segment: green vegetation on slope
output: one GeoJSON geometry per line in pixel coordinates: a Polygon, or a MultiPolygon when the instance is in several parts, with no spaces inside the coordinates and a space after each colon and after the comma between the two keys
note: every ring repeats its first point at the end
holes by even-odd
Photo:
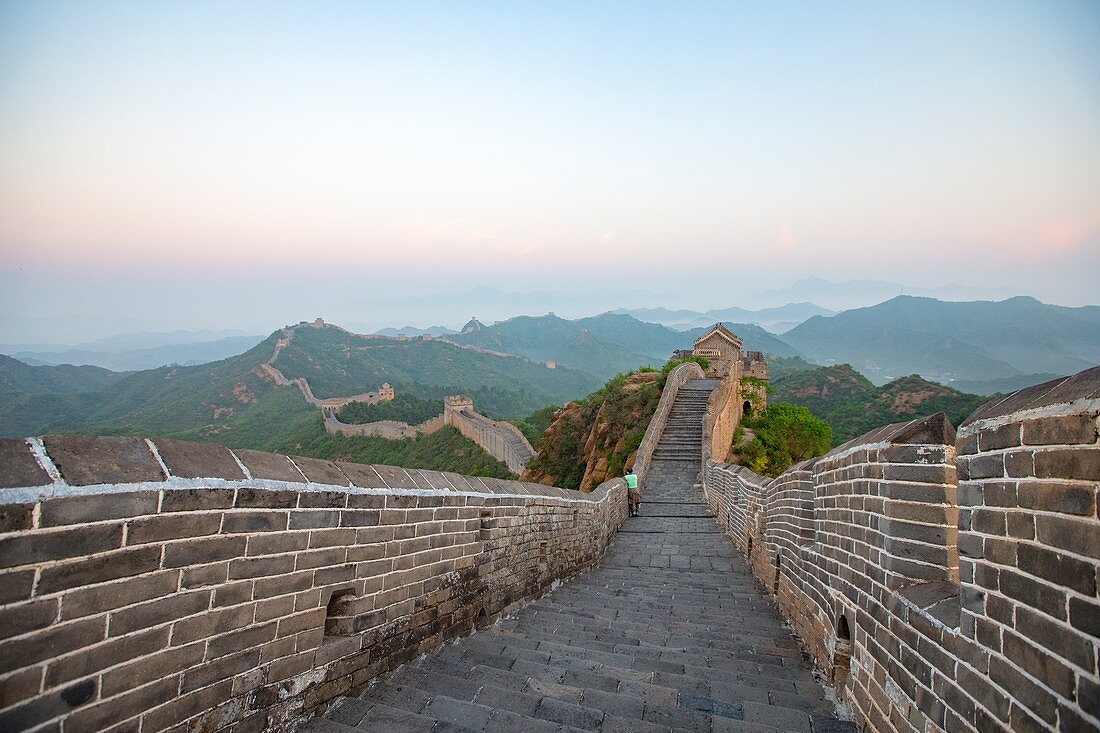
{"type": "MultiPolygon", "coordinates": [[[[760,417],[750,417],[743,420],[742,426],[753,431],[754,436],[748,443],[736,447],[737,461],[759,474],[773,477],[777,476],[794,464],[825,453],[831,448],[831,430],[828,424],[812,415],[806,408],[781,402],[768,405],[760,417]]],[[[735,436],[735,443],[744,433],[740,428],[735,436]]]]}
{"type": "Polygon", "coordinates": [[[908,376],[878,387],[848,364],[790,373],[771,380],[777,399],[807,408],[812,414],[828,423],[833,431],[833,439],[840,444],[883,425],[931,415],[940,411],[945,412],[953,424],[958,425],[988,398],[982,396],[962,393],[915,375],[908,376]]]}
{"type": "Polygon", "coordinates": [[[319,328],[304,327],[296,329],[289,346],[284,349],[275,365],[289,378],[306,377],[317,397],[345,396],[376,389],[382,382],[390,382],[399,393],[410,393],[426,399],[436,395],[424,394],[424,387],[471,395],[479,411],[485,406],[478,403],[476,394],[483,389],[499,390],[502,395],[516,396],[507,402],[498,399],[496,414],[505,417],[519,417],[551,402],[561,402],[587,392],[599,384],[598,380],[590,375],[562,368],[552,369],[521,358],[495,355],[463,348],[438,340],[401,340],[355,335],[334,327],[319,328]]]}
{"type": "Polygon", "coordinates": [[[361,402],[350,402],[339,410],[338,417],[342,422],[350,424],[362,424],[386,420],[404,422],[410,424],[418,424],[437,416],[443,412],[442,400],[434,399],[423,399],[414,395],[398,393],[393,400],[372,404],[361,402]]]}
{"type": "Polygon", "coordinates": [[[333,435],[325,432],[321,418],[317,417],[291,438],[270,448],[276,451],[316,458],[457,472],[465,475],[504,478],[515,478],[504,463],[495,459],[474,443],[465,438],[453,426],[447,426],[433,433],[413,438],[394,441],[376,437],[333,435]]]}
{"type": "Polygon", "coordinates": [[[553,420],[556,413],[561,409],[559,405],[548,405],[523,418],[512,421],[520,430],[533,446],[545,430],[548,429],[553,420]]]}
{"type": "MultiPolygon", "coordinates": [[[[242,428],[241,434],[247,437],[253,430],[270,431],[265,423],[273,417],[272,408],[280,414],[291,414],[298,420],[317,411],[298,396],[297,401],[287,398],[270,407],[264,403],[281,389],[297,395],[297,389],[276,387],[258,368],[274,349],[274,336],[242,355],[207,364],[186,367],[174,366],[132,373],[96,392],[79,394],[19,395],[0,403],[0,424],[5,435],[19,437],[53,431],[176,436],[196,436],[220,442],[229,441],[225,428],[239,420],[248,422],[253,411],[266,412],[263,417],[252,420],[253,429],[242,428]]],[[[262,447],[251,440],[245,447],[262,447]]],[[[299,423],[281,428],[295,430],[299,423]]]]}
{"type": "Polygon", "coordinates": [[[74,366],[70,364],[63,364],[56,366],[32,366],[11,357],[0,354],[0,394],[9,393],[72,393],[93,392],[124,378],[125,374],[111,371],[97,366],[74,366]]]}
{"type": "Polygon", "coordinates": [[[1035,374],[1038,382],[1047,374],[1070,374],[1100,363],[1100,307],[1069,308],[1045,304],[1028,297],[1017,297],[998,302],[946,302],[902,295],[872,307],[849,310],[828,318],[814,317],[785,333],[782,338],[814,362],[848,362],[879,384],[913,372],[945,383],[961,381],[977,386],[982,383],[1007,384],[1006,379],[1035,374]]]}
{"type": "Polygon", "coordinates": [[[539,453],[524,472],[523,479],[566,488],[590,490],[608,478],[619,475],[633,458],[659,402],[658,372],[649,371],[631,375],[617,375],[602,388],[580,401],[566,404],[555,416],[551,425],[542,433],[534,447],[539,453]]]}

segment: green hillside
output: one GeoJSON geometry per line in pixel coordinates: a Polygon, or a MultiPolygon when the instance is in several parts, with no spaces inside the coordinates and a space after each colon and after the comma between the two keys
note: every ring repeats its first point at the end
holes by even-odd
{"type": "Polygon", "coordinates": [[[333,327],[301,327],[295,329],[289,346],[283,350],[275,364],[288,378],[305,377],[318,398],[349,395],[376,389],[383,381],[392,384],[398,393],[407,392],[425,398],[433,398],[444,389],[470,394],[480,410],[477,394],[484,389],[498,393],[494,414],[506,418],[523,416],[548,403],[562,402],[591,391],[599,382],[591,375],[564,368],[549,369],[544,365],[516,357],[497,355],[464,348],[440,340],[394,339],[358,335],[333,327]]]}
{"type": "Polygon", "coordinates": [[[930,415],[943,410],[955,426],[959,424],[988,398],[982,396],[962,393],[913,374],[878,387],[848,364],[810,370],[791,372],[770,381],[776,392],[768,400],[789,403],[807,408],[812,414],[828,423],[832,429],[834,444],[840,444],[882,425],[930,415]]]}
{"type": "Polygon", "coordinates": [[[1041,382],[1053,375],[1073,373],[1100,363],[1100,307],[1069,308],[1044,304],[1032,298],[1019,297],[1001,301],[945,302],[929,298],[901,296],[875,306],[850,310],[829,318],[813,317],[785,334],[782,338],[814,362],[848,362],[879,384],[913,372],[949,385],[957,381],[971,388],[997,389],[1041,382]]]}
{"type": "Polygon", "coordinates": [[[466,439],[453,426],[447,426],[433,433],[413,438],[395,441],[374,437],[332,435],[325,432],[321,419],[317,417],[284,441],[272,445],[270,449],[291,454],[318,458],[456,472],[464,475],[515,478],[504,463],[495,459],[474,443],[466,439]]]}
{"type": "Polygon", "coordinates": [[[258,368],[274,351],[274,335],[242,355],[202,365],[165,367],[132,373],[97,391],[79,394],[24,394],[0,400],[0,425],[5,436],[14,437],[51,432],[74,432],[179,436],[249,447],[262,447],[272,435],[295,430],[315,414],[317,409],[305,403],[296,387],[278,387],[258,368]]]}
{"type": "Polygon", "coordinates": [[[123,373],[115,372],[96,366],[74,366],[70,364],[63,364],[55,366],[31,366],[11,357],[0,354],[0,394],[16,392],[29,393],[75,393],[96,391],[125,377],[123,373]]]}
{"type": "Polygon", "coordinates": [[[443,410],[442,400],[422,399],[413,394],[397,394],[394,399],[374,404],[362,402],[351,402],[340,409],[338,415],[340,421],[350,424],[362,424],[386,420],[417,424],[441,414],[443,410]]]}
{"type": "MultiPolygon", "coordinates": [[[[554,315],[517,317],[488,326],[472,320],[461,333],[447,337],[456,343],[507,353],[517,354],[540,362],[553,361],[562,367],[578,370],[603,380],[646,364],[663,364],[675,349],[690,348],[694,340],[707,331],[710,327],[679,331],[659,324],[643,322],[627,314],[606,313],[577,320],[565,320],[554,315]]],[[[744,348],[782,357],[796,357],[799,353],[777,337],[752,324],[726,324],[744,340],[744,348]]]]}

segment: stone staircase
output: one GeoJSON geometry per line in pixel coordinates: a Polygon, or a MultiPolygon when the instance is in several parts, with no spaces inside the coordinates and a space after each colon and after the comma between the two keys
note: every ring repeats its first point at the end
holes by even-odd
{"type": "Polygon", "coordinates": [[[359,730],[392,733],[602,731],[606,733],[778,733],[855,733],[854,724],[840,721],[792,635],[756,583],[747,566],[715,524],[696,482],[700,468],[702,417],[715,380],[697,380],[681,387],[668,425],[658,445],[644,491],[641,517],[629,518],[596,567],[505,619],[449,645],[334,705],[325,716],[308,722],[301,730],[311,733],[351,733],[359,730]]]}

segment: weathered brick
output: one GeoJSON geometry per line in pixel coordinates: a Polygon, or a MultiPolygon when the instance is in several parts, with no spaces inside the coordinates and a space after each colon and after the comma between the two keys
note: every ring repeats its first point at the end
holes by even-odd
{"type": "Polygon", "coordinates": [[[156,513],[159,502],[159,492],[133,492],[129,493],[115,493],[65,497],[42,502],[40,524],[44,527],[94,522],[156,513]]]}
{"type": "Polygon", "coordinates": [[[981,430],[978,435],[979,446],[981,451],[999,450],[1021,445],[1021,431],[1019,423],[1010,423],[999,427],[981,430]]]}
{"type": "Polygon", "coordinates": [[[298,502],[298,507],[303,508],[334,509],[344,508],[347,504],[349,494],[345,491],[327,490],[320,491],[303,491],[299,493],[298,502]]]}
{"type": "Polygon", "coordinates": [[[177,512],[218,510],[232,507],[235,495],[235,489],[164,489],[161,508],[162,513],[177,512]]]}
{"type": "Polygon", "coordinates": [[[176,646],[219,635],[245,627],[253,622],[255,614],[255,604],[247,603],[243,605],[215,609],[207,613],[177,621],[172,627],[172,644],[176,646]]]}
{"type": "Polygon", "coordinates": [[[129,549],[105,555],[50,566],[42,568],[37,591],[40,596],[81,586],[87,586],[120,578],[136,576],[156,570],[160,567],[161,551],[160,547],[143,547],[134,549],[129,549]]]}
{"type": "Polygon", "coordinates": [[[45,683],[47,688],[57,686],[119,664],[148,655],[168,645],[169,630],[166,626],[110,640],[80,649],[79,652],[58,659],[51,660],[47,666],[45,683]]]}
{"type": "Polygon", "coordinates": [[[249,556],[256,556],[297,552],[305,549],[309,542],[309,534],[305,532],[293,532],[289,533],[264,533],[253,535],[248,537],[246,553],[249,556]]]}
{"type": "Polygon", "coordinates": [[[1006,569],[1000,572],[1000,589],[1008,596],[1028,606],[1038,609],[1051,616],[1062,619],[1066,619],[1066,596],[1065,592],[1057,588],[1006,569]]]}
{"type": "MultiPolygon", "coordinates": [[[[28,700],[38,694],[42,686],[43,667],[33,667],[22,670],[6,677],[0,688],[0,710],[11,707],[20,702],[28,700]]],[[[47,685],[48,690],[55,685],[47,685]]]]}
{"type": "Polygon", "coordinates": [[[1031,641],[1044,647],[1064,659],[1091,673],[1096,671],[1096,653],[1085,637],[1039,613],[1020,606],[1016,613],[1016,631],[1031,641]]]}
{"type": "Polygon", "coordinates": [[[1075,479],[1095,482],[1100,475],[1100,448],[1078,448],[1076,449],[1056,449],[1036,451],[1034,455],[1034,475],[1039,478],[1050,478],[1075,479]]]}
{"type": "Polygon", "coordinates": [[[292,460],[310,483],[325,484],[340,486],[350,486],[350,482],[337,465],[331,461],[312,458],[299,457],[295,456],[292,460]]]}
{"type": "Polygon", "coordinates": [[[135,545],[184,538],[208,536],[218,533],[221,523],[221,513],[191,513],[182,515],[168,514],[131,520],[128,524],[127,545],[135,545]]]}
{"type": "Polygon", "coordinates": [[[17,534],[0,538],[0,567],[10,567],[78,557],[121,547],[123,529],[120,524],[101,524],[54,531],[17,534]]]}
{"type": "Polygon", "coordinates": [[[227,680],[177,697],[170,702],[151,711],[144,716],[143,726],[147,726],[151,730],[161,730],[183,720],[192,715],[197,711],[208,711],[216,707],[220,703],[225,701],[232,695],[232,681],[227,680]]]}
{"type": "Polygon", "coordinates": [[[212,606],[217,607],[231,606],[246,602],[253,599],[254,580],[243,580],[230,583],[216,587],[212,606]]]}
{"type": "Polygon", "coordinates": [[[1062,553],[1031,544],[1020,544],[1018,551],[1018,565],[1021,570],[1045,579],[1057,585],[1067,587],[1089,596],[1095,595],[1096,589],[1095,564],[1073,558],[1062,553]]]}
{"type": "Polygon", "coordinates": [[[89,646],[105,637],[106,619],[102,616],[69,623],[55,624],[35,634],[9,640],[0,645],[0,675],[45,660],[54,658],[66,653],[89,646]]]}
{"type": "Polygon", "coordinates": [[[1053,482],[1021,481],[1018,490],[1020,506],[1031,509],[1089,516],[1096,513],[1096,487],[1068,482],[1053,482]]]}
{"type": "Polygon", "coordinates": [[[97,680],[90,679],[78,682],[61,689],[40,696],[14,708],[0,712],[0,730],[9,731],[29,730],[53,719],[64,715],[94,699],[98,692],[97,680]]]}
{"type": "MultiPolygon", "coordinates": [[[[387,523],[382,517],[391,515],[389,511],[367,510],[349,510],[341,511],[340,525],[344,527],[362,527],[378,525],[380,522],[387,523]]],[[[400,512],[401,516],[401,522],[405,522],[404,512],[400,512]]]]}
{"type": "Polygon", "coordinates": [[[303,481],[304,477],[287,457],[282,455],[246,449],[235,449],[234,453],[248,469],[253,478],[299,483],[303,481]]]}
{"type": "Polygon", "coordinates": [[[295,557],[291,555],[279,555],[262,557],[240,558],[232,560],[229,567],[229,579],[234,580],[286,574],[294,570],[295,557]]]}
{"type": "Polygon", "coordinates": [[[1029,420],[1022,422],[1023,442],[1030,445],[1049,445],[1092,444],[1097,441],[1097,424],[1095,415],[1082,414],[1029,420]]]}
{"type": "Polygon", "coordinates": [[[28,569],[0,574],[0,604],[6,604],[30,598],[34,584],[35,569],[28,569]]]}
{"type": "Polygon", "coordinates": [[[58,612],[58,599],[40,599],[0,608],[0,640],[15,636],[46,627],[56,619],[58,612]]]}
{"type": "Polygon", "coordinates": [[[236,511],[224,513],[222,532],[228,534],[273,531],[283,531],[287,529],[287,513],[278,511],[236,511]]]}
{"type": "Polygon", "coordinates": [[[0,504],[0,533],[13,532],[30,529],[33,525],[34,503],[0,504]]]}
{"type": "Polygon", "coordinates": [[[340,526],[340,518],[341,512],[336,510],[323,510],[319,511],[299,511],[291,513],[289,520],[289,526],[290,530],[301,529],[335,528],[340,526]]]}
{"type": "Polygon", "coordinates": [[[1096,532],[1096,524],[1095,520],[1065,516],[1054,516],[1036,515],[1036,537],[1042,543],[1068,550],[1076,554],[1100,559],[1100,532],[1096,532]]]}
{"type": "Polygon", "coordinates": [[[186,693],[226,680],[253,669],[259,665],[260,650],[252,649],[224,657],[200,666],[188,671],[184,674],[181,692],[186,693]]]}
{"type": "Polygon", "coordinates": [[[386,505],[386,495],[376,494],[349,494],[346,506],[350,509],[360,508],[361,509],[383,509],[386,505]]]}
{"type": "Polygon", "coordinates": [[[1029,643],[1018,635],[1007,630],[1004,634],[1004,656],[1013,663],[1063,697],[1068,698],[1072,697],[1075,684],[1075,676],[1070,668],[1046,651],[1029,643]]]}
{"type": "Polygon", "coordinates": [[[163,481],[166,477],[145,441],[139,438],[111,436],[47,435],[43,440],[46,450],[66,481],[72,485],[121,484],[163,481]]]}
{"type": "Polygon", "coordinates": [[[162,460],[172,475],[181,478],[217,478],[231,480],[243,480],[245,475],[229,450],[223,446],[211,443],[198,443],[162,438],[158,438],[153,441],[162,460]]]}
{"type": "Polygon", "coordinates": [[[102,675],[102,689],[105,697],[123,692],[136,687],[149,680],[175,676],[180,672],[201,663],[203,659],[204,645],[198,643],[185,646],[167,648],[118,668],[112,669],[102,675]]]}
{"type": "Polygon", "coordinates": [[[275,638],[277,627],[275,621],[262,624],[258,624],[211,639],[208,643],[206,658],[209,661],[242,650],[258,646],[275,638]]]}
{"type": "Polygon", "coordinates": [[[111,614],[108,632],[110,636],[117,636],[175,621],[179,619],[205,611],[210,607],[211,591],[203,590],[184,593],[175,593],[164,598],[139,605],[129,607],[111,614]]]}
{"type": "Polygon", "coordinates": [[[26,441],[21,439],[14,439],[2,438],[0,442],[0,488],[34,487],[50,485],[52,481],[48,474],[39,464],[26,441]]]}
{"type": "Polygon", "coordinates": [[[244,556],[246,545],[246,537],[227,537],[217,536],[212,537],[175,542],[165,545],[163,563],[165,568],[174,568],[204,564],[244,556]]]}
{"type": "Polygon", "coordinates": [[[72,589],[63,595],[61,606],[61,619],[67,620],[104,612],[156,598],[175,592],[178,586],[179,578],[179,570],[168,570],[83,588],[72,589]]]}
{"type": "Polygon", "coordinates": [[[1100,604],[1077,598],[1069,598],[1069,619],[1072,626],[1076,629],[1095,638],[1100,638],[1100,604]]]}
{"type": "Polygon", "coordinates": [[[237,493],[235,505],[239,508],[261,508],[278,509],[293,508],[297,505],[299,492],[290,490],[276,490],[249,488],[240,488],[237,493]]]}
{"type": "Polygon", "coordinates": [[[155,680],[149,684],[76,711],[66,721],[66,728],[75,731],[96,731],[105,729],[114,724],[126,720],[167,701],[175,697],[177,693],[179,681],[176,677],[155,680]]]}

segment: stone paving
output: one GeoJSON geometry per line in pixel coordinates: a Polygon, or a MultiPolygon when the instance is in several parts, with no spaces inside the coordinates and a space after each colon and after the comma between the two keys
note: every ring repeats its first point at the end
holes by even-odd
{"type": "Polygon", "coordinates": [[[457,733],[468,731],[530,732],[555,731],[742,733],[844,733],[857,731],[852,723],[840,721],[793,637],[707,510],[697,479],[702,415],[713,381],[688,382],[681,391],[647,481],[640,517],[628,519],[598,566],[507,618],[452,644],[335,705],[324,718],[311,720],[302,730],[312,733],[363,731],[457,733]],[[694,460],[684,454],[685,445],[695,441],[694,460]]]}

